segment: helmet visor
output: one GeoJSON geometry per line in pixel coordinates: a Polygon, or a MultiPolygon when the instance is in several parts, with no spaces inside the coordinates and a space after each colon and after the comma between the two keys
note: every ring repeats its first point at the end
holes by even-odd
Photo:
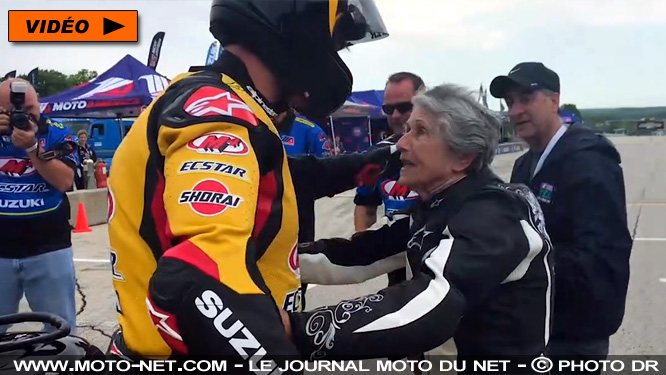
{"type": "Polygon", "coordinates": [[[335,50],[337,51],[356,44],[383,39],[389,35],[374,0],[330,0],[330,17],[329,21],[335,50]]]}

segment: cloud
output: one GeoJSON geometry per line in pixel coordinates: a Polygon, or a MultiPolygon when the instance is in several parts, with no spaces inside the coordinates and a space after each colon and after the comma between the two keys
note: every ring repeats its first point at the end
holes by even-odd
{"type": "Polygon", "coordinates": [[[662,0],[634,0],[630,1],[620,0],[607,0],[602,2],[586,0],[560,0],[551,4],[548,8],[552,8],[559,14],[565,15],[582,23],[595,26],[621,26],[634,25],[663,24],[666,20],[666,1],[662,0]]]}
{"type": "Polygon", "coordinates": [[[484,19],[512,5],[516,0],[503,1],[491,0],[460,1],[454,0],[423,0],[418,2],[406,3],[401,0],[379,0],[377,4],[392,38],[408,43],[415,40],[423,40],[435,44],[440,47],[447,47],[485,50],[503,48],[508,38],[508,33],[484,22],[484,19]]]}

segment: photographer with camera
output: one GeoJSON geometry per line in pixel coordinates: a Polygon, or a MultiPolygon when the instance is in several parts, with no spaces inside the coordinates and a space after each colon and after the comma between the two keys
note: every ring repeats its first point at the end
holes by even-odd
{"type": "MultiPolygon", "coordinates": [[[[56,314],[67,321],[75,334],[75,273],[71,243],[70,208],[65,193],[73,184],[74,172],[77,164],[76,145],[67,128],[40,115],[40,105],[35,89],[27,82],[20,79],[10,79],[0,83],[0,227],[2,231],[0,238],[0,316],[18,312],[19,303],[24,293],[32,311],[56,314]]],[[[0,334],[6,330],[8,326],[0,326],[0,334]]],[[[47,325],[45,331],[54,329],[47,325]]]]}

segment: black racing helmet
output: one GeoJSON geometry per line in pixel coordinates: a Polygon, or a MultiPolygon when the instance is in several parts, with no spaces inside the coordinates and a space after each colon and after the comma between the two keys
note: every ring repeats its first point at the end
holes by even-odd
{"type": "Polygon", "coordinates": [[[303,108],[295,108],[306,117],[317,118],[326,117],[342,106],[352,91],[353,77],[346,65],[338,55],[338,51],[355,44],[387,38],[388,32],[373,0],[213,0],[210,17],[210,31],[223,47],[230,44],[240,44],[252,51],[272,70],[282,87],[284,96],[307,93],[307,105],[303,108]]]}

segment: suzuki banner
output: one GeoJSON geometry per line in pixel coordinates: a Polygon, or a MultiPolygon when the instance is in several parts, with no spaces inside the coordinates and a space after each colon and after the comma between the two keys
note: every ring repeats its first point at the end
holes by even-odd
{"type": "Polygon", "coordinates": [[[217,41],[214,41],[209,47],[207,54],[205,65],[211,65],[217,60],[218,56],[218,51],[221,49],[217,41]]]}
{"type": "Polygon", "coordinates": [[[16,76],[17,71],[15,70],[9,72],[4,76],[3,80],[5,80],[11,78],[15,78],[16,76]]]}
{"type": "Polygon", "coordinates": [[[38,81],[38,68],[35,68],[29,72],[27,78],[27,79],[33,86],[37,85],[38,81]]]}
{"type": "Polygon", "coordinates": [[[159,60],[162,45],[165,34],[165,32],[158,32],[153,37],[149,51],[147,66],[155,70],[159,60]]]}

